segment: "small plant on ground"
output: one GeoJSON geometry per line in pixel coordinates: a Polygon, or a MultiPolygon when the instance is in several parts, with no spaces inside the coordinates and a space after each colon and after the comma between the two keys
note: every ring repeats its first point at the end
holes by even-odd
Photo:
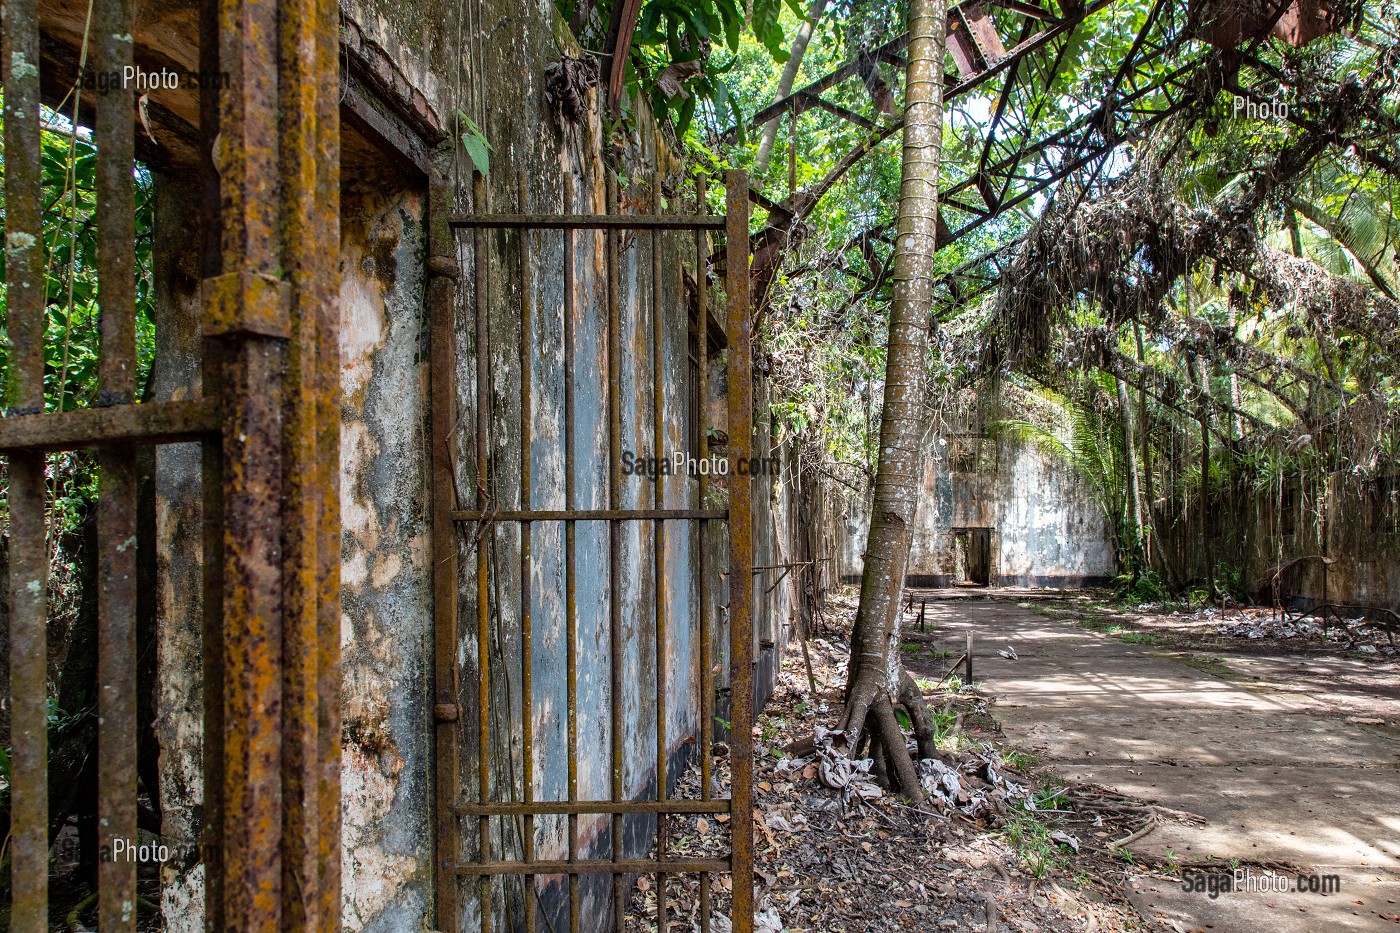
{"type": "Polygon", "coordinates": [[[1015,808],[1009,811],[1004,833],[1005,837],[1023,863],[1027,872],[1036,878],[1045,878],[1061,867],[1065,863],[1060,851],[1060,844],[1050,838],[1051,830],[1036,812],[1015,808]]]}
{"type": "Polygon", "coordinates": [[[1159,640],[1157,636],[1151,634],[1128,631],[1120,633],[1119,637],[1123,642],[1135,644],[1146,644],[1153,645],[1158,644],[1159,640]]]}

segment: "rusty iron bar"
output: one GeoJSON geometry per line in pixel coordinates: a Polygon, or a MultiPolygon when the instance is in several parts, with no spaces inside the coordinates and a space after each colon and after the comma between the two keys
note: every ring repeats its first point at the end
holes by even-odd
{"type": "Polygon", "coordinates": [[[285,492],[282,515],[284,611],[282,669],[282,929],[317,930],[336,925],[342,909],[324,888],[339,877],[339,598],[338,571],[341,552],[339,516],[338,213],[338,71],[324,31],[332,24],[325,0],[280,0],[278,93],[280,112],[282,270],[289,287],[289,335],[284,407],[283,455],[285,492]]]}
{"type": "MultiPolygon", "coordinates": [[[[655,766],[658,802],[665,802],[667,795],[667,743],[666,570],[666,524],[660,517],[653,523],[654,563],[656,751],[655,766]]],[[[664,348],[662,232],[654,226],[650,233],[652,272],[651,316],[652,321],[653,455],[662,459],[665,442],[664,348]]],[[[668,931],[666,888],[666,874],[660,872],[656,884],[657,912],[657,930],[668,931]]],[[[657,859],[665,862],[667,848],[667,820],[664,813],[657,813],[657,859]]],[[[654,479],[654,508],[664,512],[666,476],[658,471],[654,479]]],[[[653,179],[653,208],[656,215],[661,215],[662,175],[658,172],[653,179]]]]}
{"type": "Polygon", "coordinates": [[[692,814],[729,813],[729,802],[724,800],[671,800],[626,800],[620,801],[602,800],[536,801],[527,803],[505,802],[493,802],[482,804],[464,802],[455,804],[451,809],[459,815],[476,816],[486,813],[493,815],[578,815],[623,813],[630,814],[663,813],[692,814]]]}
{"type": "Polygon", "coordinates": [[[516,861],[501,861],[460,863],[456,868],[457,874],[487,878],[492,876],[532,874],[539,875],[584,874],[636,874],[659,871],[676,873],[717,872],[728,870],[729,862],[724,859],[672,859],[664,862],[656,860],[642,859],[566,861],[538,861],[531,863],[516,861]]]}
{"type": "MultiPolygon", "coordinates": [[[[455,314],[457,280],[460,276],[455,237],[446,220],[451,201],[450,183],[440,174],[433,175],[429,187],[429,261],[431,475],[434,633],[435,646],[434,691],[436,709],[459,710],[461,703],[457,660],[459,635],[458,612],[458,573],[459,545],[451,513],[456,504],[453,452],[457,443],[455,366],[457,357],[455,314]]],[[[458,915],[459,884],[453,868],[458,859],[460,822],[452,809],[458,800],[460,776],[457,715],[435,718],[437,822],[435,861],[435,906],[438,929],[455,929],[458,915]]]]}
{"type": "Polygon", "coordinates": [[[205,435],[217,432],[221,415],[215,403],[205,398],[185,401],[157,402],[26,415],[0,419],[0,452],[21,451],[59,451],[113,444],[161,444],[201,439],[205,435]]]}
{"type": "MultiPolygon", "coordinates": [[[[34,451],[14,451],[9,455],[10,563],[9,606],[9,689],[11,741],[10,811],[10,929],[16,933],[44,933],[48,930],[47,645],[46,613],[48,565],[45,512],[44,455],[34,451]]],[[[39,18],[36,0],[5,0],[0,38],[0,78],[4,93],[6,313],[10,360],[5,396],[8,416],[42,413],[44,406],[45,272],[42,247],[39,100],[39,18]]]]}
{"type": "MultiPolygon", "coordinates": [[[[568,519],[565,525],[565,616],[566,632],[567,784],[568,800],[572,803],[578,801],[577,632],[576,566],[576,522],[568,519]]],[[[573,229],[564,232],[563,350],[564,366],[564,478],[566,511],[571,512],[576,508],[574,427],[575,423],[574,353],[575,275],[575,246],[573,229]]],[[[569,875],[570,933],[578,933],[581,920],[581,894],[578,874],[569,875]]],[[[568,814],[568,862],[578,861],[578,813],[568,814]]],[[[572,209],[575,183],[573,174],[566,173],[563,180],[563,207],[565,211],[572,209]]]]}
{"type": "MultiPolygon", "coordinates": [[[[532,411],[531,402],[532,365],[531,360],[532,324],[530,229],[524,227],[518,231],[520,306],[520,423],[520,472],[519,504],[522,512],[532,509],[531,486],[532,411]]],[[[531,601],[531,522],[525,519],[521,524],[520,565],[522,699],[521,714],[523,797],[526,804],[534,803],[533,672],[533,623],[531,601]]],[[[536,933],[536,893],[534,876],[525,874],[523,895],[526,933],[536,933]]],[[[527,863],[535,860],[535,827],[533,814],[527,811],[523,816],[523,858],[527,863]]],[[[524,213],[528,205],[528,184],[526,175],[522,170],[517,177],[519,210],[524,213]]]]}
{"type": "MultiPolygon", "coordinates": [[[[202,554],[201,577],[202,622],[203,736],[204,822],[201,833],[201,849],[206,871],[206,930],[224,929],[223,862],[221,837],[225,773],[224,708],[223,698],[225,678],[223,634],[224,610],[224,477],[222,437],[214,436],[201,443],[202,554]]],[[[223,366],[207,342],[202,359],[202,389],[207,393],[214,392],[223,366]]]]}
{"type": "Polygon", "coordinates": [[[285,344],[273,339],[255,338],[233,344],[221,383],[226,400],[223,439],[224,490],[223,669],[223,799],[221,855],[224,864],[222,909],[228,929],[275,929],[279,922],[282,874],[281,721],[273,714],[280,709],[283,588],[280,570],[282,475],[280,459],[282,384],[285,367],[285,344]]]}
{"type": "Polygon", "coordinates": [[[729,451],[732,463],[729,510],[729,596],[731,716],[731,840],[732,922],[734,933],[752,933],[754,921],[753,860],[753,644],[752,611],[753,589],[750,579],[752,550],[751,480],[740,473],[737,465],[752,456],[752,378],[749,255],[749,203],[747,174],[733,169],[726,173],[726,276],[729,365],[728,383],[729,451]]]}
{"type": "MultiPolygon", "coordinates": [[[[608,460],[608,499],[610,510],[621,510],[621,396],[620,229],[608,226],[605,233],[607,322],[608,460]]],[[[611,798],[619,802],[624,799],[624,747],[622,729],[624,630],[619,590],[622,578],[621,529],[617,521],[609,521],[609,556],[610,682],[611,798]]],[[[616,933],[624,933],[624,875],[614,870],[612,877],[612,914],[616,933]]],[[[615,863],[623,860],[624,824],[622,813],[615,813],[611,821],[611,855],[615,863]]],[[[610,216],[618,213],[618,181],[613,171],[606,171],[606,211],[610,216]]]]}
{"type": "Polygon", "coordinates": [[[281,559],[284,486],[282,452],[289,295],[282,282],[282,197],[278,145],[280,102],[277,94],[279,5],[242,0],[219,0],[219,69],[230,77],[219,99],[218,145],[211,151],[219,181],[222,274],[205,281],[205,332],[226,354],[219,387],[224,401],[223,449],[224,507],[222,801],[220,847],[222,898],[210,908],[227,929],[272,930],[281,926],[283,891],[282,858],[282,627],[285,593],[281,559]]]}
{"type": "MultiPolygon", "coordinates": [[[[711,799],[714,693],[711,672],[713,663],[711,638],[708,543],[710,526],[702,519],[698,525],[698,545],[699,590],[697,634],[699,643],[698,660],[698,691],[700,703],[700,734],[701,800],[707,802],[711,799]]],[[[708,432],[704,421],[707,397],[708,345],[708,287],[709,233],[698,228],[693,234],[697,299],[696,338],[697,343],[699,394],[698,455],[702,461],[709,459],[708,432]]],[[[711,902],[710,878],[705,872],[699,875],[701,927],[702,933],[710,933],[711,902]]],[[[695,178],[697,214],[704,216],[708,210],[706,177],[698,174],[695,178]]],[[[697,505],[704,510],[709,494],[709,478],[703,472],[698,479],[697,505]]]]}
{"type": "Polygon", "coordinates": [[[561,521],[571,523],[581,521],[600,521],[619,522],[624,521],[718,519],[726,519],[727,509],[617,509],[594,510],[546,510],[510,511],[452,510],[451,518],[458,522],[510,523],[517,522],[561,521]]]}
{"type": "MultiPolygon", "coordinates": [[[[101,449],[98,458],[99,495],[97,504],[98,558],[98,850],[112,854],[137,841],[136,470],[134,447],[125,445],[101,449]]],[[[135,276],[134,97],[128,92],[97,95],[94,138],[100,153],[96,170],[97,248],[101,303],[98,405],[133,405],[136,393],[135,276]]],[[[98,872],[98,927],[105,931],[133,933],[137,925],[136,861],[109,857],[100,861],[98,872]]],[[[130,0],[98,0],[94,12],[98,68],[109,74],[120,74],[134,63],[130,0]]]]}
{"type": "MultiPolygon", "coordinates": [[[[476,507],[484,511],[489,507],[488,466],[490,422],[488,363],[488,309],[486,289],[488,272],[482,228],[475,228],[473,232],[475,356],[476,372],[476,507]]],[[[476,548],[477,562],[477,614],[478,716],[478,799],[482,802],[490,801],[490,745],[489,716],[490,708],[488,548],[483,540],[476,548]]],[[[483,875],[478,894],[480,905],[481,933],[491,933],[493,905],[490,875],[483,875]]],[[[479,862],[491,861],[490,816],[484,814],[478,818],[479,862]]],[[[483,213],[487,210],[488,190],[483,177],[476,175],[473,183],[475,208],[483,213]]]]}
{"type": "Polygon", "coordinates": [[[656,230],[723,229],[723,219],[705,216],[625,214],[618,213],[562,215],[554,214],[481,214],[453,215],[448,222],[455,228],[557,230],[566,229],[633,230],[656,230]]]}
{"type": "Polygon", "coordinates": [[[314,303],[318,316],[318,363],[315,373],[317,415],[316,484],[320,491],[318,526],[318,646],[319,826],[319,874],[317,884],[321,928],[337,925],[342,911],[341,866],[342,797],[341,540],[340,466],[341,416],[339,332],[340,236],[340,102],[339,98],[340,6],[325,0],[311,4],[317,21],[313,29],[316,60],[312,70],[318,85],[315,108],[317,165],[314,226],[316,259],[313,264],[314,303]]]}
{"type": "MultiPolygon", "coordinates": [[[[202,538],[201,591],[202,612],[201,627],[203,716],[201,744],[204,818],[200,833],[201,854],[205,868],[205,930],[226,929],[223,844],[225,770],[224,567],[224,493],[225,477],[222,435],[206,435],[201,444],[201,500],[202,538]]],[[[203,280],[216,280],[223,272],[223,257],[220,179],[212,145],[207,144],[217,138],[223,105],[217,82],[199,95],[200,164],[201,218],[200,266],[203,280]]],[[[219,2],[199,4],[199,65],[202,75],[219,73],[222,6],[219,2]]],[[[200,387],[204,401],[222,400],[227,353],[220,340],[201,340],[200,387]]],[[[218,425],[221,429],[225,417],[220,411],[218,425]]]]}

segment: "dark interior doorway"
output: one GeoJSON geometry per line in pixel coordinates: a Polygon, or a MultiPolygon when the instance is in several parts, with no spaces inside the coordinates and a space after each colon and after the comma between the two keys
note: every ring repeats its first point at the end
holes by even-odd
{"type": "Polygon", "coordinates": [[[954,529],[954,584],[961,586],[988,586],[990,582],[990,572],[991,556],[989,528],[968,528],[966,529],[954,529]]]}

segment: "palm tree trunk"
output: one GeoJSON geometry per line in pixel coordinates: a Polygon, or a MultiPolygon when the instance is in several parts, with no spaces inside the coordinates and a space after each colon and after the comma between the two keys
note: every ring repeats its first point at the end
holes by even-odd
{"type": "Polygon", "coordinates": [[[893,706],[898,701],[903,670],[900,658],[900,604],[921,483],[924,374],[936,233],[937,190],[942,139],[942,88],[947,0],[910,0],[908,61],[901,186],[878,463],[859,605],[853,635],[846,711],[842,726],[854,741],[871,715],[904,792],[918,801],[924,798],[903,742],[897,740],[893,706]]]}

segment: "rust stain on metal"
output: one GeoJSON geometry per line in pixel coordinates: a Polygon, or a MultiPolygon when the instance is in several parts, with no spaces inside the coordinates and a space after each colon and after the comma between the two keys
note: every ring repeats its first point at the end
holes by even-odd
{"type": "Polygon", "coordinates": [[[726,173],[727,232],[726,247],[727,332],[729,349],[728,394],[731,470],[729,513],[729,618],[731,649],[732,728],[730,738],[732,778],[731,864],[733,897],[732,921],[735,933],[750,933],[753,929],[753,785],[753,651],[751,566],[752,562],[752,525],[750,483],[738,466],[752,457],[752,399],[748,179],[741,170],[726,173]]]}
{"type": "MultiPolygon", "coordinates": [[[[42,933],[48,929],[47,659],[46,626],[47,556],[44,507],[44,455],[17,451],[9,457],[9,498],[11,527],[10,640],[11,768],[10,884],[12,893],[10,927],[16,933],[42,933]]],[[[6,387],[7,414],[40,413],[44,406],[44,271],[42,254],[39,105],[39,20],[35,0],[5,0],[0,54],[4,93],[4,114],[7,306],[6,319],[11,364],[6,387]]]]}
{"type": "Polygon", "coordinates": [[[157,444],[199,439],[204,435],[217,431],[220,415],[215,400],[198,399],[186,401],[153,402],[28,415],[0,419],[0,451],[59,451],[108,444],[134,443],[157,444]]]}
{"type": "Polygon", "coordinates": [[[428,287],[430,342],[432,574],[435,654],[434,693],[438,714],[435,735],[436,761],[437,844],[435,870],[437,929],[453,929],[458,911],[458,882],[454,871],[458,858],[459,821],[451,808],[457,799],[459,783],[457,723],[461,716],[456,655],[458,639],[458,538],[450,513],[457,505],[453,472],[456,420],[455,366],[457,355],[455,323],[457,264],[454,236],[447,222],[451,191],[442,175],[434,175],[429,184],[428,227],[431,278],[428,287]]]}

